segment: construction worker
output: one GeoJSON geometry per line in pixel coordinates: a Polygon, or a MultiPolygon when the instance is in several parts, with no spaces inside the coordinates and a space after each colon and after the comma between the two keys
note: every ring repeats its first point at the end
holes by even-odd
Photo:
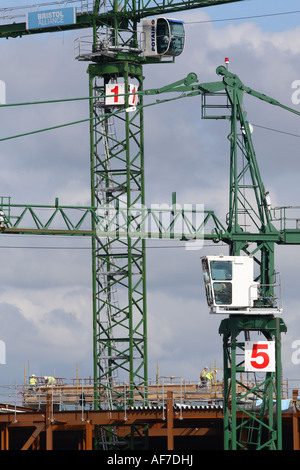
{"type": "Polygon", "coordinates": [[[37,380],[35,374],[32,374],[29,380],[29,383],[31,387],[35,387],[37,383],[37,380]]]}
{"type": "Polygon", "coordinates": [[[46,386],[51,386],[56,384],[56,381],[54,377],[49,376],[45,376],[44,378],[45,380],[46,386]]]}
{"type": "Polygon", "coordinates": [[[214,380],[215,380],[217,371],[215,370],[212,371],[206,374],[207,381],[208,379],[211,383],[213,379],[214,380]]]}
{"type": "Polygon", "coordinates": [[[201,386],[204,387],[207,385],[207,371],[208,369],[206,365],[203,370],[201,372],[200,376],[201,386]]]}
{"type": "Polygon", "coordinates": [[[37,380],[35,374],[32,374],[29,379],[29,391],[31,392],[35,392],[35,391],[37,384],[37,380]]]}

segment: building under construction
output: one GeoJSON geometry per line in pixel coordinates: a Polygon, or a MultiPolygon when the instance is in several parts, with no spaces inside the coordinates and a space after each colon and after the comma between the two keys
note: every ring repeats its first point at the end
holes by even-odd
{"type": "MultiPolygon", "coordinates": [[[[136,396],[133,404],[126,396],[130,389],[129,384],[115,385],[113,397],[107,397],[107,403],[102,402],[101,410],[95,410],[95,388],[91,379],[85,381],[77,379],[70,383],[58,378],[55,385],[46,386],[43,378],[37,378],[37,385],[33,387],[29,385],[7,391],[10,403],[2,404],[0,416],[1,442],[1,450],[75,450],[138,451],[147,450],[159,452],[172,451],[182,452],[186,451],[195,452],[199,450],[223,450],[224,442],[223,419],[223,382],[213,381],[206,386],[190,383],[170,377],[161,379],[149,386],[147,403],[144,403],[136,396]],[[111,399],[115,402],[112,408],[111,399]]],[[[288,398],[288,383],[283,385],[282,412],[283,450],[300,450],[300,433],[299,429],[300,411],[300,400],[297,389],[292,391],[292,398],[288,398]]],[[[258,447],[258,440],[263,448],[268,432],[268,416],[264,416],[265,428],[260,435],[256,419],[262,411],[262,403],[253,396],[249,396],[246,400],[249,420],[247,426],[240,429],[242,435],[240,442],[241,449],[250,450],[258,447]]],[[[236,417],[239,425],[245,418],[240,411],[236,417]]],[[[242,388],[237,391],[242,400],[242,388]]]]}

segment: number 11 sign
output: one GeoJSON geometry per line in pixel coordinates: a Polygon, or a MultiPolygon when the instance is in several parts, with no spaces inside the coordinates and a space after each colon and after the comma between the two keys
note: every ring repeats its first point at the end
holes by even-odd
{"type": "Polygon", "coordinates": [[[245,371],[268,372],[275,372],[275,341],[259,341],[257,342],[245,342],[245,371]]]}
{"type": "MultiPolygon", "coordinates": [[[[114,105],[116,106],[125,104],[125,83],[114,83],[112,84],[107,84],[105,94],[106,92],[105,105],[114,105]]],[[[137,91],[138,93],[138,86],[129,83],[129,89],[128,106],[136,106],[138,99],[137,91]]]]}

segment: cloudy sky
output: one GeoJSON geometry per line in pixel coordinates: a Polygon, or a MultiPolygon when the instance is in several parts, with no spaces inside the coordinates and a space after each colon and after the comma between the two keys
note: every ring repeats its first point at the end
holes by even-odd
{"type": "MultiPolygon", "coordinates": [[[[24,372],[74,378],[77,370],[81,377],[92,376],[91,254],[89,240],[42,237],[2,235],[0,242],[1,265],[0,302],[0,339],[6,343],[6,365],[0,365],[0,385],[23,382],[24,372]]],[[[238,75],[245,84],[296,109],[300,106],[292,102],[293,82],[300,79],[299,59],[300,45],[300,14],[297,0],[248,0],[236,4],[196,10],[175,15],[186,22],[186,46],[183,54],[172,64],[149,65],[144,68],[145,88],[159,87],[185,77],[190,72],[196,73],[200,82],[219,80],[215,72],[217,67],[224,64],[224,57],[230,57],[230,70],[238,75]]],[[[222,317],[209,316],[205,301],[199,257],[226,251],[226,247],[210,245],[198,251],[190,251],[178,242],[152,242],[147,251],[149,366],[149,378],[155,378],[158,363],[160,376],[177,376],[196,382],[203,364],[222,366],[222,339],[217,332],[222,317]]],[[[173,190],[180,204],[199,203],[212,210],[224,221],[228,206],[229,160],[228,130],[222,122],[201,120],[200,98],[190,98],[145,109],[146,139],[145,151],[147,204],[170,203],[173,190]]],[[[87,124],[82,124],[54,131],[0,142],[0,193],[16,204],[52,204],[57,196],[61,204],[88,205],[90,200],[89,177],[89,137],[87,124]]],[[[15,103],[88,96],[87,64],[74,59],[74,40],[90,32],[48,34],[18,39],[1,40],[1,79],[6,83],[6,103],[15,103]]],[[[249,97],[244,97],[249,119],[254,127],[253,139],[264,184],[271,194],[273,206],[300,205],[298,151],[300,134],[298,117],[249,97]]],[[[276,267],[282,276],[284,318],[289,331],[283,338],[283,375],[300,386],[300,369],[293,357],[295,341],[300,340],[297,263],[300,247],[281,247],[276,249],[276,267]]],[[[89,117],[87,102],[1,108],[1,138],[89,117]]],[[[17,0],[10,5],[30,4],[17,0]]]]}

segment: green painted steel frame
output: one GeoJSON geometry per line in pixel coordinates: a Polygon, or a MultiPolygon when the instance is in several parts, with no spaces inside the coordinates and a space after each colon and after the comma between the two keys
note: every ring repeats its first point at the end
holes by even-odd
{"type": "Polygon", "coordinates": [[[0,196],[0,209],[3,213],[3,223],[0,227],[0,233],[7,234],[58,235],[88,237],[114,237],[121,239],[129,235],[133,238],[156,239],[173,239],[187,241],[201,239],[218,241],[226,231],[224,227],[212,211],[206,210],[173,208],[170,204],[170,208],[142,208],[138,205],[127,208],[120,208],[109,218],[102,213],[111,210],[111,205],[102,205],[99,211],[99,207],[79,206],[61,206],[57,200],[55,205],[35,205],[31,204],[25,205],[12,203],[10,197],[0,196]],[[140,216],[136,217],[130,214],[135,214],[138,210],[140,216]],[[178,223],[182,230],[175,228],[178,223]],[[148,226],[151,230],[144,230],[148,226]]]}
{"type": "Polygon", "coordinates": [[[98,0],[94,2],[93,11],[86,13],[77,13],[76,18],[76,24],[72,25],[62,25],[55,27],[48,27],[31,30],[27,30],[25,22],[0,25],[0,38],[13,38],[36,34],[40,34],[65,31],[75,30],[87,28],[98,28],[102,26],[106,26],[115,27],[117,23],[125,29],[128,25],[128,21],[138,22],[143,18],[150,16],[154,16],[182,11],[220,5],[239,2],[244,0],[171,0],[164,0],[161,2],[152,2],[148,0],[143,1],[129,0],[122,2],[122,8],[119,8],[120,2],[110,0],[105,3],[106,11],[101,11],[103,4],[98,0]]]}
{"type": "Polygon", "coordinates": [[[223,337],[224,397],[224,450],[282,450],[281,402],[281,333],[287,330],[282,318],[270,316],[238,316],[233,315],[221,322],[219,332],[223,337]],[[260,380],[259,384],[252,387],[244,384],[242,379],[238,379],[239,374],[245,373],[244,364],[244,342],[254,331],[263,334],[266,340],[275,342],[275,357],[276,371],[266,373],[264,379],[260,380]],[[246,401],[251,394],[254,407],[247,407],[246,401]],[[260,408],[256,410],[255,399],[262,402],[260,408]],[[240,334],[245,336],[239,339],[240,334]],[[239,395],[237,392],[239,386],[239,395]]]}
{"type": "MultiPolygon", "coordinates": [[[[114,376],[121,371],[126,372],[122,380],[130,383],[129,404],[133,398],[134,390],[138,389],[146,401],[147,395],[147,341],[145,240],[140,238],[133,240],[128,236],[122,240],[117,236],[93,237],[93,307],[94,329],[94,376],[98,382],[97,393],[98,405],[101,409],[101,399],[110,395],[112,407],[114,402],[114,376]],[[115,289],[118,296],[117,302],[113,297],[115,289]]],[[[117,116],[119,123],[110,123],[111,114],[106,118],[105,112],[106,108],[102,101],[105,94],[105,85],[113,79],[123,81],[127,90],[130,80],[137,80],[141,91],[143,83],[142,70],[138,64],[123,63],[91,64],[88,69],[90,84],[90,95],[98,98],[91,101],[90,112],[93,117],[91,121],[91,189],[92,205],[95,207],[107,204],[117,207],[122,199],[128,209],[132,204],[145,204],[144,181],[143,109],[117,116]],[[110,129],[116,124],[116,133],[110,129]]],[[[93,225],[92,232],[96,231],[97,227],[93,225]]],[[[125,107],[128,107],[127,95],[125,107]]]]}
{"type": "MultiPolygon", "coordinates": [[[[263,449],[282,450],[281,404],[281,346],[280,333],[287,330],[282,320],[272,315],[255,316],[247,315],[236,316],[232,315],[227,319],[222,321],[219,331],[223,336],[224,400],[224,446],[225,450],[250,449],[259,450],[263,449]],[[275,372],[265,374],[258,385],[248,386],[239,398],[238,387],[243,387],[243,383],[238,380],[238,374],[244,372],[244,342],[238,339],[238,334],[243,333],[245,342],[253,332],[263,334],[267,339],[275,341],[275,372]],[[248,409],[245,400],[250,394],[261,399],[262,403],[259,411],[248,409]],[[274,395],[276,408],[274,420],[274,395]]],[[[222,106],[220,116],[212,116],[217,119],[225,118],[230,120],[230,167],[229,210],[227,231],[231,240],[228,241],[230,255],[239,256],[242,251],[253,256],[259,268],[257,279],[260,283],[262,297],[274,307],[277,300],[274,292],[275,278],[274,248],[275,242],[270,239],[278,232],[272,224],[270,209],[267,204],[266,193],[257,162],[252,141],[250,126],[242,103],[245,91],[249,91],[238,78],[223,67],[219,67],[216,72],[224,77],[223,82],[227,97],[227,108],[228,114],[224,116],[224,106],[222,106]]],[[[270,102],[272,100],[255,92],[255,96],[270,102]]]]}
{"type": "MultiPolygon", "coordinates": [[[[274,263],[274,244],[280,242],[280,233],[272,224],[271,212],[266,200],[266,191],[260,173],[253,145],[250,126],[243,105],[243,98],[246,88],[236,75],[229,72],[222,66],[217,68],[217,74],[223,76],[223,89],[218,82],[210,86],[210,92],[205,92],[204,109],[203,117],[213,119],[226,119],[230,121],[230,132],[228,137],[230,148],[229,199],[229,209],[227,219],[227,230],[229,250],[230,255],[239,255],[243,252],[254,257],[260,269],[256,279],[260,281],[263,298],[275,299],[274,288],[276,274],[274,263]],[[209,117],[205,113],[205,108],[209,109],[207,102],[209,95],[220,96],[220,113],[209,117]],[[224,95],[228,102],[224,106],[224,95]]],[[[218,108],[218,105],[214,105],[214,114],[218,108]]],[[[260,95],[262,100],[264,95],[260,95]]],[[[259,97],[258,92],[255,96],[259,97]]]]}

